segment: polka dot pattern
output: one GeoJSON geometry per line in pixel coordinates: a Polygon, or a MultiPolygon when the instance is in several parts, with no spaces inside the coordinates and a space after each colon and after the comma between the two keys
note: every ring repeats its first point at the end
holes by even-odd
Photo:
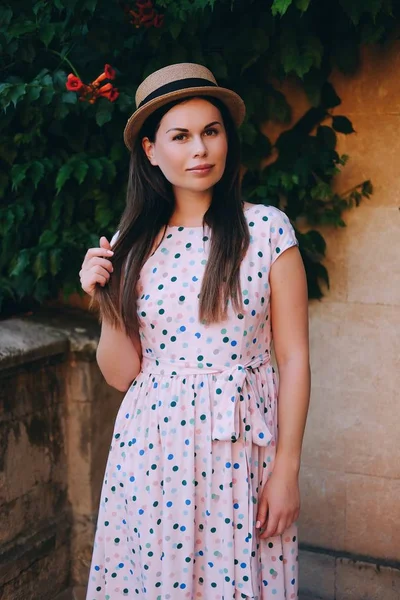
{"type": "Polygon", "coordinates": [[[237,315],[229,303],[228,318],[223,323],[207,325],[198,321],[198,300],[212,233],[208,228],[169,227],[162,242],[143,267],[138,285],[138,310],[143,358],[141,371],[124,397],[117,416],[103,484],[86,600],[118,600],[122,598],[139,598],[143,600],[240,600],[294,600],[298,598],[298,561],[297,528],[295,523],[280,536],[261,541],[255,529],[258,496],[273,470],[277,437],[277,384],[270,358],[271,341],[269,271],[272,264],[284,251],[297,243],[293,229],[284,213],[273,207],[253,206],[245,212],[252,241],[240,270],[244,310],[237,315]]]}

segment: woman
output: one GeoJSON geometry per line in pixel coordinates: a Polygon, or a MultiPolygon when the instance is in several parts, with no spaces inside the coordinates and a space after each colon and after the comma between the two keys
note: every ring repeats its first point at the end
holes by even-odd
{"type": "Polygon", "coordinates": [[[127,205],[112,245],[103,237],[99,247],[88,250],[80,274],[83,288],[99,306],[102,326],[97,355],[99,367],[110,385],[126,393],[117,417],[102,492],[87,596],[87,600],[113,600],[137,597],[147,600],[198,598],[221,600],[247,598],[284,600],[298,598],[297,532],[296,525],[300,507],[298,482],[301,448],[309,400],[309,365],[306,279],[294,232],[285,214],[273,207],[243,203],[239,192],[240,155],[237,128],[244,119],[244,102],[232,91],[219,87],[210,71],[199,65],[187,63],[167,67],[150,75],[137,89],[137,109],[128,121],[123,139],[131,152],[127,205]],[[270,353],[272,335],[280,375],[279,398],[270,353]]]}

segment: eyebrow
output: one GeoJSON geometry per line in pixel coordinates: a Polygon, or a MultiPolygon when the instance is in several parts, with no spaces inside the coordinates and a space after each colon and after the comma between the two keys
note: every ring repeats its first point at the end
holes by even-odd
{"type": "MultiPolygon", "coordinates": [[[[177,131],[185,133],[188,133],[189,131],[189,130],[184,128],[180,128],[176,127],[177,128],[172,128],[167,131],[166,133],[170,132],[171,131],[177,131]]],[[[204,130],[216,124],[221,125],[221,123],[217,121],[215,121],[206,125],[203,129],[204,130]]]]}

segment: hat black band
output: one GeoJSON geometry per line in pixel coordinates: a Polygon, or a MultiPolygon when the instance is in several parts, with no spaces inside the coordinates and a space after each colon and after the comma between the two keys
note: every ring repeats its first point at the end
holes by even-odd
{"type": "Polygon", "coordinates": [[[142,100],[137,108],[139,109],[141,107],[145,104],[154,99],[169,93],[189,88],[202,87],[218,87],[216,84],[206,79],[200,78],[187,78],[185,79],[177,80],[170,83],[164,85],[160,87],[142,100]]]}

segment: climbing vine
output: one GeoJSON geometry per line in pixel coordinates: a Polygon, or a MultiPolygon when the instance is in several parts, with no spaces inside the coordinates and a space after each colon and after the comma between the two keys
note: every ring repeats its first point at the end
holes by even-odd
{"type": "Polygon", "coordinates": [[[249,201],[275,204],[284,208],[295,225],[298,217],[306,218],[310,230],[298,234],[312,298],[322,296],[321,282],[329,283],[324,264],[325,240],[313,227],[320,224],[343,226],[343,211],[371,194],[371,184],[366,180],[344,197],[333,191],[333,180],[349,159],[336,151],[336,134],[353,134],[352,124],[345,115],[337,115],[340,100],[328,79],[334,65],[349,74],[357,69],[361,44],[386,42],[394,30],[399,10],[397,3],[386,0],[212,0],[32,0],[13,0],[0,6],[0,200],[0,305],[5,315],[12,311],[32,308],[62,291],[67,295],[79,289],[78,272],[84,250],[104,234],[110,236],[123,209],[129,155],[122,142],[123,126],[134,108],[134,95],[139,82],[153,70],[175,62],[189,61],[203,63],[212,70],[220,84],[236,90],[246,101],[247,116],[240,132],[243,144],[244,190],[249,201]],[[298,78],[310,99],[310,110],[273,144],[261,131],[261,125],[272,119],[286,125],[291,122],[290,101],[272,83],[287,77],[298,78]],[[262,160],[271,156],[267,167],[261,168],[262,160]]]}

